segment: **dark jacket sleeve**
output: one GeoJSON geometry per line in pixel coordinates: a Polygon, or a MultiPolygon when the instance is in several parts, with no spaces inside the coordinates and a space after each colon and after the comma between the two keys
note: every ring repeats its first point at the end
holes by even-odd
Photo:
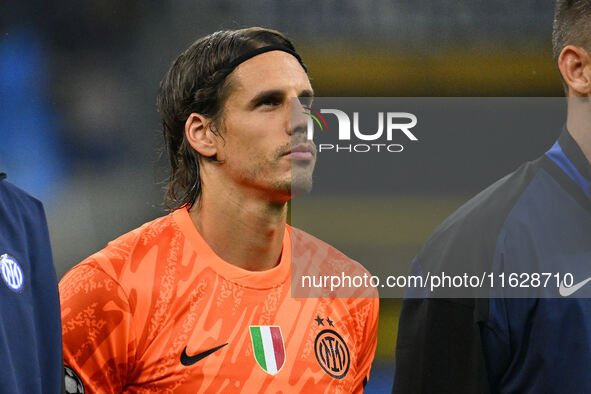
{"type": "Polygon", "coordinates": [[[399,324],[393,393],[439,393],[437,394],[450,393],[456,394],[471,393],[485,394],[490,392],[481,342],[479,325],[475,306],[479,300],[469,299],[456,300],[423,298],[425,299],[408,299],[404,301],[399,324]]]}

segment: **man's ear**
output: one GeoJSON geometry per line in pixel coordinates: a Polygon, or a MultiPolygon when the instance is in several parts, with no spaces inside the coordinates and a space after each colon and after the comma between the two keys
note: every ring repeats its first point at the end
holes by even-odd
{"type": "Polygon", "coordinates": [[[561,52],[558,59],[558,67],[564,80],[569,88],[569,96],[574,97],[587,97],[591,95],[591,59],[588,52],[581,48],[571,45],[567,45],[561,52]]]}
{"type": "Polygon", "coordinates": [[[211,123],[211,119],[196,113],[191,113],[185,124],[185,135],[192,148],[204,157],[215,157],[217,153],[217,140],[210,128],[211,123]]]}

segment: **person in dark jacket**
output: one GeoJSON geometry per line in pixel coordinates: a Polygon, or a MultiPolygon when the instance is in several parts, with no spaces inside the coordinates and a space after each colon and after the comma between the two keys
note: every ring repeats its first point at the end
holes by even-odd
{"type": "Polygon", "coordinates": [[[62,392],[62,357],[60,312],[56,273],[54,268],[45,214],[42,203],[5,180],[6,176],[3,172],[0,176],[0,384],[0,393],[38,393],[49,394],[62,392]]]}
{"type": "Polygon", "coordinates": [[[539,296],[518,298],[517,290],[510,292],[495,288],[490,297],[440,298],[433,294],[405,299],[400,317],[393,393],[591,393],[591,284],[587,284],[591,274],[591,106],[587,101],[591,94],[591,0],[557,0],[553,36],[554,56],[563,79],[569,102],[567,123],[558,140],[545,154],[493,184],[457,210],[437,228],[414,261],[413,270],[417,272],[452,272],[462,266],[478,272],[521,272],[529,275],[551,273],[551,286],[546,286],[539,296]]]}

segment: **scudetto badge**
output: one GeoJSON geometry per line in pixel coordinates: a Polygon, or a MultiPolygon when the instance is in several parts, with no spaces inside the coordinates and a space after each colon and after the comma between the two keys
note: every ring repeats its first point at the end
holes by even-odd
{"type": "Polygon", "coordinates": [[[285,360],[285,349],[280,327],[278,326],[250,326],[249,329],[251,337],[254,356],[257,363],[264,371],[271,375],[275,375],[280,371],[284,364],[285,360]]]}
{"type": "Polygon", "coordinates": [[[345,377],[349,369],[350,363],[350,355],[348,347],[342,337],[334,330],[327,329],[320,332],[316,338],[314,347],[317,360],[321,367],[332,377],[337,379],[341,379],[345,377]]]}
{"type": "Polygon", "coordinates": [[[2,254],[0,257],[0,275],[7,286],[13,291],[19,293],[23,290],[24,282],[24,276],[23,271],[20,265],[15,258],[7,254],[2,254]]]}

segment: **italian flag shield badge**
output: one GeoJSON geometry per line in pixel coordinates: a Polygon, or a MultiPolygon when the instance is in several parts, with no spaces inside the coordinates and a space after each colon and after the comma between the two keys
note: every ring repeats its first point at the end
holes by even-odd
{"type": "Polygon", "coordinates": [[[266,372],[272,375],[277,374],[284,364],[285,358],[285,353],[283,340],[280,328],[279,326],[250,326],[250,334],[255,358],[260,367],[266,372]]]}

